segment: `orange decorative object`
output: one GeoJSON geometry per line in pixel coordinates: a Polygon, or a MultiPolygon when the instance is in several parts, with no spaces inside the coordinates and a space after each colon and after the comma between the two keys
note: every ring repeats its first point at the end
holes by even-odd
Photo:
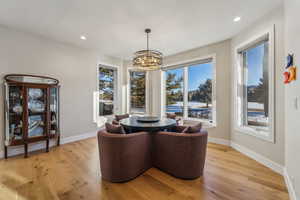
{"type": "Polygon", "coordinates": [[[288,54],[287,59],[287,64],[285,68],[285,71],[283,75],[284,75],[284,83],[287,84],[291,82],[296,80],[296,66],[294,64],[294,54],[288,54]]]}
{"type": "Polygon", "coordinates": [[[289,73],[289,77],[288,81],[290,82],[296,80],[296,66],[292,66],[288,68],[289,73]]]}
{"type": "Polygon", "coordinates": [[[284,77],[284,83],[287,84],[291,81],[289,81],[290,77],[290,73],[286,71],[286,72],[283,73],[284,77]]]}

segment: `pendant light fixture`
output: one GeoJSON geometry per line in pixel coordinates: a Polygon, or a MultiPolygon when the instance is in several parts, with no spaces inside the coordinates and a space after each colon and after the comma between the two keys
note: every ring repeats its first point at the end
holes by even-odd
{"type": "Polygon", "coordinates": [[[151,31],[151,29],[147,29],[149,28],[145,29],[145,33],[147,34],[147,50],[143,50],[135,52],[133,60],[133,66],[141,70],[146,71],[159,70],[161,67],[163,59],[163,54],[160,52],[156,50],[149,50],[149,34],[151,31]]]}

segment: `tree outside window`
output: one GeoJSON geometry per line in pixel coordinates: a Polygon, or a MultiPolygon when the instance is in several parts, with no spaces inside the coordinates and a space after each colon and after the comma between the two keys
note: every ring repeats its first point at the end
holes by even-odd
{"type": "Polygon", "coordinates": [[[146,106],[145,108],[146,102],[146,72],[130,71],[130,104],[131,112],[140,113],[144,113],[146,110],[146,106]]]}

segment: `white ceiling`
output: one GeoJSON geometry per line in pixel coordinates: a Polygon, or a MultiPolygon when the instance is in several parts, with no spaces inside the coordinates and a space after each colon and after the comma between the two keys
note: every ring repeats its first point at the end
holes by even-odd
{"type": "Polygon", "coordinates": [[[74,44],[82,47],[100,50],[103,54],[128,59],[136,51],[145,48],[146,44],[144,29],[148,27],[152,29],[152,33],[150,39],[150,47],[162,51],[165,55],[169,55],[215,42],[230,38],[262,16],[281,4],[283,0],[20,0],[0,0],[0,24],[44,36],[59,41],[74,44]],[[235,16],[241,16],[242,20],[237,23],[232,22],[235,16]],[[80,40],[80,35],[86,35],[87,41],[80,40]]]}

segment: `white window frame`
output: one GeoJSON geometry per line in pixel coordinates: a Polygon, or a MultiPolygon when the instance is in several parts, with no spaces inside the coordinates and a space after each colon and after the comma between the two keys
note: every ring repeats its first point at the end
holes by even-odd
{"type": "Polygon", "coordinates": [[[121,107],[121,103],[123,103],[120,101],[121,93],[120,95],[121,82],[120,78],[121,78],[120,70],[120,66],[116,65],[108,64],[109,63],[98,62],[96,68],[96,92],[94,92],[93,97],[94,101],[93,112],[93,118],[95,123],[98,123],[100,118],[110,118],[114,116],[114,115],[118,113],[121,107]],[[99,68],[101,67],[107,68],[111,69],[116,70],[116,76],[114,80],[115,81],[114,86],[114,98],[113,103],[114,101],[113,114],[111,115],[101,115],[100,117],[99,108],[99,89],[100,91],[99,84],[99,68]]]}
{"type": "Polygon", "coordinates": [[[149,72],[147,71],[140,70],[133,67],[129,67],[127,71],[127,113],[132,114],[142,115],[146,115],[149,114],[149,110],[150,106],[149,107],[150,97],[150,89],[149,87],[150,83],[149,76],[149,72]],[[145,87],[145,112],[132,112],[131,107],[131,96],[130,91],[131,87],[130,82],[130,72],[132,71],[141,72],[145,72],[146,77],[145,84],[146,84],[145,87]]]}
{"type": "Polygon", "coordinates": [[[176,63],[169,64],[162,67],[161,77],[162,83],[161,102],[162,100],[161,108],[162,112],[161,113],[161,117],[165,117],[166,115],[166,79],[165,74],[167,70],[176,69],[182,68],[183,70],[184,81],[183,88],[183,96],[184,94],[183,100],[184,98],[183,105],[184,109],[183,116],[183,120],[192,121],[197,121],[202,122],[205,126],[210,127],[216,127],[217,125],[217,115],[216,110],[217,106],[216,95],[216,82],[217,84],[216,75],[216,64],[217,66],[216,54],[212,54],[201,57],[198,57],[193,59],[181,61],[176,63]],[[211,59],[213,61],[211,61],[213,69],[212,68],[213,73],[212,80],[212,122],[203,119],[193,118],[188,117],[188,68],[190,63],[197,62],[201,63],[200,62],[207,59],[211,59]]]}
{"type": "Polygon", "coordinates": [[[274,92],[275,82],[274,78],[275,56],[275,50],[274,41],[275,35],[274,26],[258,34],[242,43],[238,45],[234,48],[234,58],[235,64],[233,65],[234,77],[233,82],[234,80],[233,87],[234,91],[233,92],[234,111],[233,122],[234,130],[240,133],[244,133],[261,139],[270,142],[275,143],[275,129],[274,125],[275,113],[274,97],[275,91],[274,92]],[[269,129],[267,132],[264,128],[244,126],[243,121],[242,123],[244,113],[243,108],[243,102],[242,104],[244,98],[242,89],[243,85],[243,78],[244,74],[243,65],[243,60],[242,56],[239,52],[239,49],[241,49],[259,42],[263,38],[265,37],[268,36],[269,48],[268,68],[269,88],[269,129]]]}

